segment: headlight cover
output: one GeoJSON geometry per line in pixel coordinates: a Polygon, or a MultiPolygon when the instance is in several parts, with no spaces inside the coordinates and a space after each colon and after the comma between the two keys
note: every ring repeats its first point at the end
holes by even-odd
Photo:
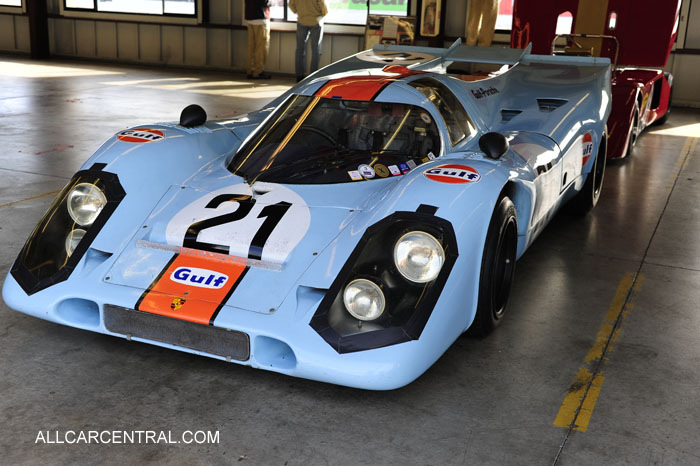
{"type": "Polygon", "coordinates": [[[70,192],[68,196],[67,203],[68,212],[72,219],[80,226],[88,226],[92,224],[98,216],[106,204],[107,200],[104,194],[95,184],[82,182],[76,185],[70,192]]]}
{"type": "Polygon", "coordinates": [[[421,205],[416,212],[398,211],[374,224],[367,229],[323,298],[309,324],[328,344],[341,354],[389,346],[419,338],[440,295],[458,255],[456,238],[450,222],[435,215],[437,208],[421,205]],[[429,247],[431,252],[420,254],[414,251],[418,263],[422,262],[426,268],[422,274],[407,274],[417,280],[408,279],[399,269],[394,256],[407,257],[415,247],[429,247]],[[384,299],[384,310],[379,312],[379,291],[384,299]],[[399,243],[404,244],[395,255],[395,248],[399,243]],[[403,253],[403,246],[407,246],[409,253],[403,253]],[[367,310],[364,314],[354,306],[367,310]],[[359,298],[365,303],[360,305],[359,298]]]}
{"type": "Polygon", "coordinates": [[[56,198],[28,239],[11,269],[11,274],[26,293],[30,295],[67,279],[125,195],[124,191],[116,174],[102,171],[106,164],[94,164],[90,169],[77,172],[56,198]]]}
{"type": "Polygon", "coordinates": [[[343,295],[344,304],[349,313],[354,317],[363,321],[370,321],[375,320],[381,316],[385,308],[385,300],[384,295],[380,287],[371,281],[366,279],[355,279],[346,286],[343,295]]]}
{"type": "Polygon", "coordinates": [[[434,280],[438,275],[444,263],[445,257],[444,249],[438,240],[430,234],[423,231],[411,231],[403,235],[396,243],[394,249],[394,262],[399,272],[407,279],[416,283],[425,283],[434,280]]]}

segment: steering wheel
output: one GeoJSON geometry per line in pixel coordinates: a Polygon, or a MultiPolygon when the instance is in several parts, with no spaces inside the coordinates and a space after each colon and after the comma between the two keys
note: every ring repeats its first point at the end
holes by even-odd
{"type": "Polygon", "coordinates": [[[315,127],[309,126],[302,126],[297,130],[297,134],[303,131],[313,133],[325,139],[334,147],[336,146],[336,142],[334,138],[325,132],[315,127]]]}

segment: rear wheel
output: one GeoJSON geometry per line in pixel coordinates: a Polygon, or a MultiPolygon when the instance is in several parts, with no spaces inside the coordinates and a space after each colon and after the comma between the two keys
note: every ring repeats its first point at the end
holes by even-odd
{"type": "Polygon", "coordinates": [[[669,96],[667,110],[663,117],[659,118],[656,122],[656,124],[661,125],[665,124],[668,119],[669,116],[671,111],[671,106],[672,102],[671,95],[669,92],[669,96]]]}
{"type": "Polygon", "coordinates": [[[639,110],[640,109],[636,108],[632,124],[629,131],[628,137],[627,150],[625,156],[628,157],[630,156],[637,141],[639,133],[638,126],[639,128],[639,110]]]}
{"type": "MultiPolygon", "coordinates": [[[[603,141],[600,145],[592,168],[582,188],[572,200],[572,204],[577,213],[584,215],[588,213],[598,202],[602,189],[606,163],[606,145],[603,141]]],[[[603,138],[606,137],[604,133],[603,138]]]]}
{"type": "Polygon", "coordinates": [[[477,312],[474,320],[469,330],[470,335],[483,337],[492,332],[500,323],[505,315],[506,307],[510,294],[514,273],[517,248],[517,217],[515,208],[508,196],[502,196],[496,206],[489,226],[482,259],[477,312]]]}

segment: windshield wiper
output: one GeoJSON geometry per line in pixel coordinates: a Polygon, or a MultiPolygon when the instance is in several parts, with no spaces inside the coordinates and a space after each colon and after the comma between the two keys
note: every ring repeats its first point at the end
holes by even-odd
{"type": "Polygon", "coordinates": [[[319,167],[314,167],[288,175],[287,179],[294,179],[300,177],[311,175],[329,170],[335,169],[352,161],[357,159],[377,157],[380,158],[384,155],[393,155],[393,153],[405,153],[405,151],[394,150],[390,151],[373,152],[365,151],[365,153],[360,154],[356,154],[350,157],[336,161],[327,166],[319,167]]]}
{"type": "Polygon", "coordinates": [[[267,175],[273,174],[283,170],[290,169],[308,162],[318,160],[319,163],[333,151],[335,156],[351,149],[345,149],[339,152],[337,147],[326,151],[313,153],[314,154],[292,160],[292,161],[273,166],[263,171],[259,171],[254,175],[250,175],[246,174],[244,177],[249,185],[250,183],[262,177],[267,177],[267,175]]]}
{"type": "Polygon", "coordinates": [[[385,156],[393,156],[398,153],[406,153],[406,151],[400,150],[382,150],[374,152],[369,150],[343,148],[337,147],[321,152],[316,152],[315,154],[295,159],[289,162],[273,166],[254,175],[245,174],[244,179],[249,185],[259,179],[263,181],[270,176],[285,170],[289,170],[312,161],[318,161],[308,168],[297,172],[291,173],[284,177],[286,179],[294,179],[299,177],[334,169],[355,160],[362,159],[382,158],[385,156]],[[327,161],[332,152],[333,160],[327,161]],[[327,162],[320,166],[317,164],[323,162],[327,162]]]}

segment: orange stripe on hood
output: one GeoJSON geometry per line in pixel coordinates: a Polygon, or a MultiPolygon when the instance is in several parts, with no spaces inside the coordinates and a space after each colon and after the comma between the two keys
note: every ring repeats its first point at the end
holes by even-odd
{"type": "Polygon", "coordinates": [[[207,325],[211,325],[219,311],[229,298],[245,274],[248,268],[243,260],[230,262],[213,261],[204,257],[176,254],[172,260],[144,293],[136,306],[137,310],[207,325]]]}

